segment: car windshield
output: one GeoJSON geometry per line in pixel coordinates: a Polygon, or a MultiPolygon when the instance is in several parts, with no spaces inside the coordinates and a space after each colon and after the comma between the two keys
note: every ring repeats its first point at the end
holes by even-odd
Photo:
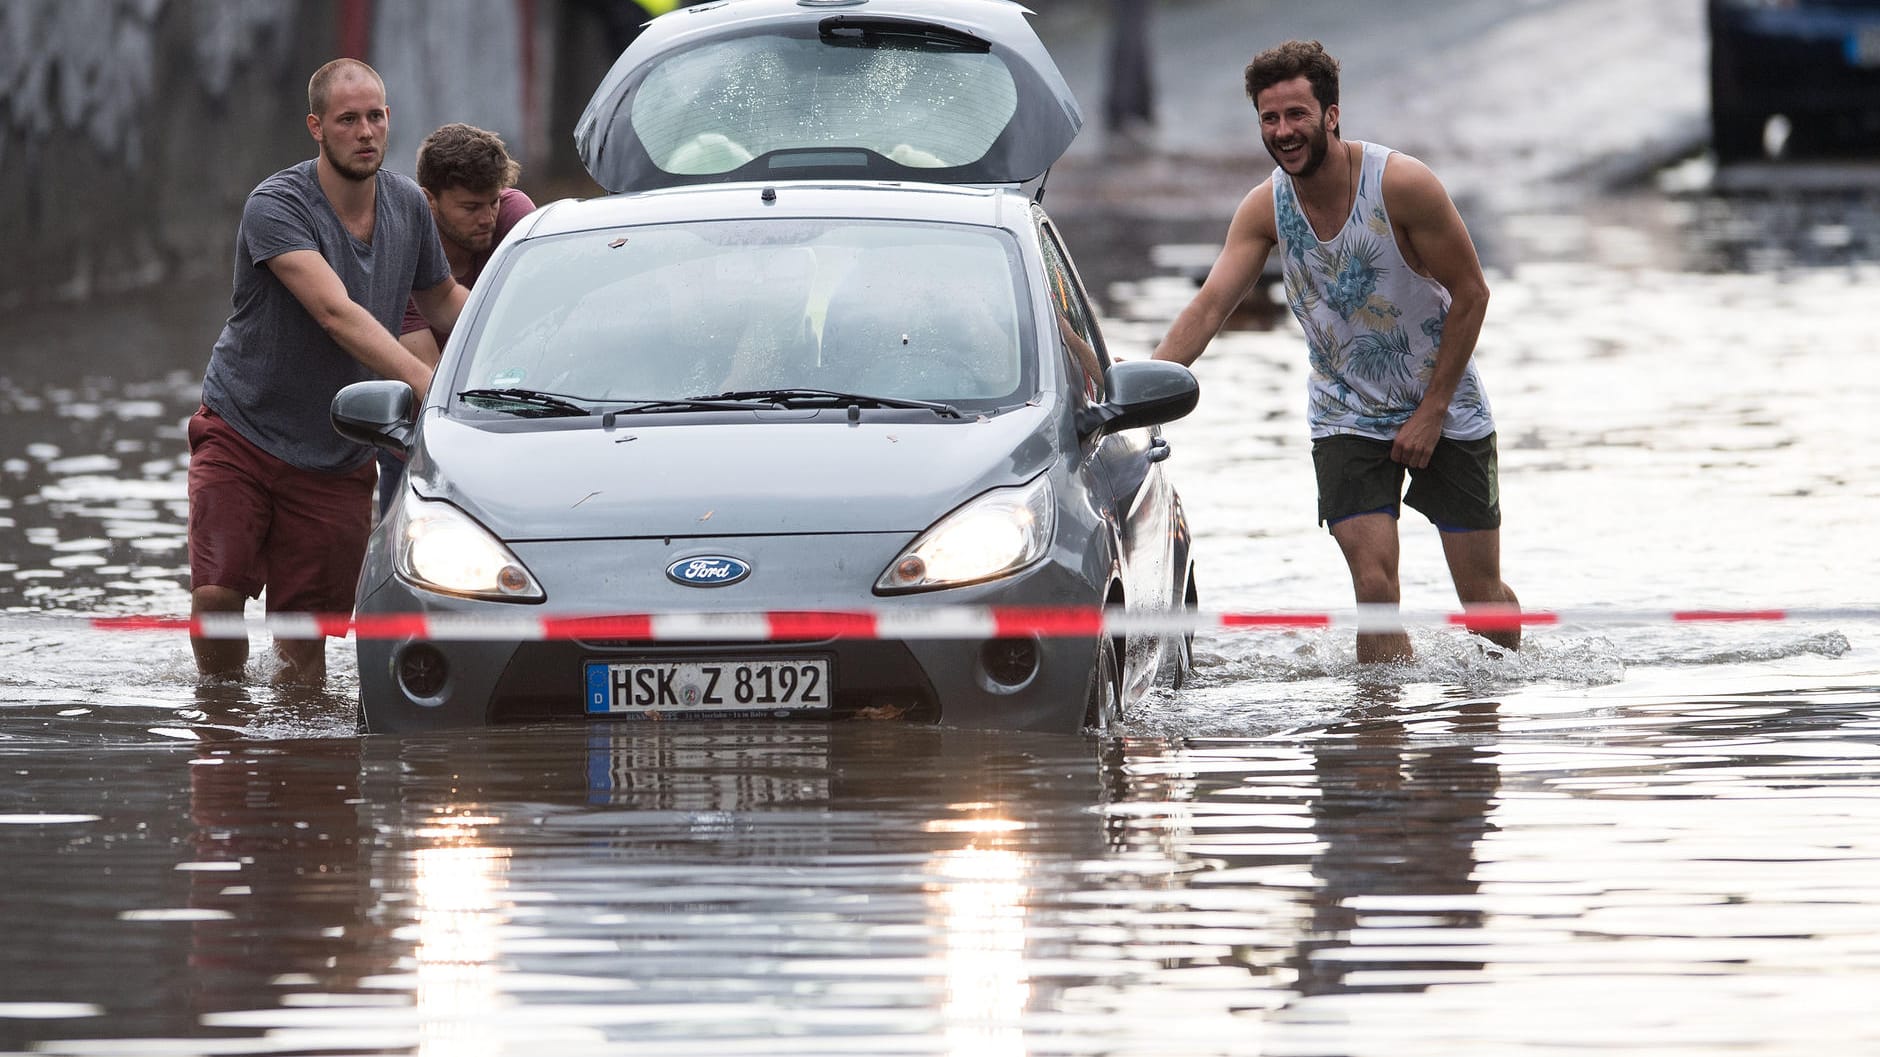
{"type": "Polygon", "coordinates": [[[885,398],[939,402],[977,411],[1026,401],[1035,385],[1016,244],[1003,231],[955,225],[896,222],[765,220],[651,226],[579,233],[525,242],[493,281],[491,305],[452,390],[529,390],[594,407],[780,389],[813,389],[885,398]]]}
{"type": "Polygon", "coordinates": [[[712,42],[665,58],[648,72],[630,107],[632,127],[654,164],[668,173],[692,175],[725,174],[778,150],[805,150],[796,163],[807,166],[830,164],[829,149],[865,150],[914,169],[955,168],[980,161],[1018,110],[1018,89],[1004,61],[987,50],[961,47],[947,39],[874,42],[870,47],[838,46],[829,39],[760,35],[712,42]]]}

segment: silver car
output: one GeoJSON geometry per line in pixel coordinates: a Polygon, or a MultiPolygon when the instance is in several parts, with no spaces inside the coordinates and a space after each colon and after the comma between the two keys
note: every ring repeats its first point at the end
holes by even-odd
{"type": "MultiPolygon", "coordinates": [[[[1079,109],[1019,6],[1002,0],[736,0],[680,10],[654,21],[608,74],[576,131],[583,158],[609,197],[549,204],[516,227],[482,274],[421,407],[401,382],[366,382],[340,392],[332,411],[342,434],[409,454],[403,492],[374,535],[357,595],[359,617],[911,611],[942,606],[1114,607],[1154,614],[1197,604],[1189,535],[1156,426],[1192,410],[1199,390],[1184,367],[1146,360],[1113,364],[1062,237],[1039,203],[1042,179],[1081,127],[1079,109]]],[[[1180,682],[1191,663],[1186,635],[860,638],[809,630],[781,641],[651,640],[578,623],[573,634],[453,641],[360,636],[361,712],[370,731],[401,731],[557,718],[856,717],[1068,732],[1107,725],[1155,682],[1180,682]]]]}

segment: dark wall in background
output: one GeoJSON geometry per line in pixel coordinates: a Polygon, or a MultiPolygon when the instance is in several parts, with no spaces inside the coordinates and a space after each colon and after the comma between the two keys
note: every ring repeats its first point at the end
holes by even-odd
{"type": "MultiPolygon", "coordinates": [[[[417,144],[438,123],[463,120],[499,131],[524,167],[520,185],[539,201],[598,193],[573,152],[572,130],[588,99],[616,58],[623,38],[617,6],[634,0],[447,0],[0,0],[0,202],[0,307],[83,300],[93,295],[224,275],[231,266],[233,234],[245,196],[267,175],[315,153],[304,125],[306,80],[320,64],[345,53],[365,58],[385,76],[393,121],[386,166],[410,174],[417,144]]],[[[1111,0],[1048,0],[1038,25],[1085,25],[1105,19],[1111,0]]]]}
{"type": "Polygon", "coordinates": [[[315,153],[304,124],[306,80],[324,61],[352,53],[372,63],[386,79],[393,120],[386,167],[410,174],[418,142],[438,123],[462,120],[498,130],[525,167],[524,188],[556,184],[549,196],[591,192],[568,140],[585,98],[612,62],[592,0],[155,0],[7,0],[0,4],[0,200],[11,204],[0,217],[0,306],[63,301],[227,271],[242,202],[261,178],[315,153]]]}
{"type": "Polygon", "coordinates": [[[333,22],[322,4],[171,0],[158,4],[119,0],[108,5],[112,24],[103,27],[84,17],[99,7],[48,0],[10,0],[0,7],[0,200],[10,204],[0,215],[0,306],[31,301],[81,299],[94,293],[150,286],[178,272],[229,268],[233,222],[246,195],[261,176],[312,153],[301,122],[307,76],[333,51],[333,22]]]}

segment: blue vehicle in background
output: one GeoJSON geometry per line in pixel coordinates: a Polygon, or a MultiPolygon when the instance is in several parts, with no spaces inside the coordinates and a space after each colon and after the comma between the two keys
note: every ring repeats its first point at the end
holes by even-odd
{"type": "Polygon", "coordinates": [[[1772,118],[1784,117],[1788,129],[1784,154],[1870,152],[1880,141],[1880,0],[1708,0],[1712,142],[1719,163],[1727,164],[1765,157],[1765,133],[1772,118]]]}

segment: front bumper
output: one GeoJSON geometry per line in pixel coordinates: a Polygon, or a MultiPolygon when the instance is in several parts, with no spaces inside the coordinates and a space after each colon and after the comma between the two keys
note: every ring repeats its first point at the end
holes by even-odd
{"type": "MultiPolygon", "coordinates": [[[[593,639],[526,641],[435,641],[368,639],[358,642],[362,704],[370,731],[393,732],[584,717],[585,667],[589,662],[748,660],[782,656],[827,658],[834,692],[829,718],[889,718],[970,727],[1068,732],[1081,729],[1096,645],[1094,639],[1042,638],[1018,643],[947,639],[882,640],[826,638],[754,642],[658,642],[593,639]],[[413,693],[413,661],[428,661],[435,684],[413,693]],[[1035,656],[1035,665],[1014,665],[1013,651],[1035,656]]],[[[882,598],[869,591],[876,575],[913,539],[900,533],[853,536],[581,541],[513,546],[549,592],[548,604],[558,616],[626,613],[885,609],[965,605],[1045,606],[1100,605],[1105,584],[1086,571],[1083,553],[1055,551],[1035,566],[990,584],[882,598]],[[706,553],[730,553],[748,559],[757,571],[740,585],[702,590],[673,584],[661,572],[677,559],[706,553]]],[[[374,566],[366,571],[371,588],[359,602],[361,616],[404,614],[512,617],[540,612],[542,608],[458,598],[419,589],[374,566]]],[[[683,710],[662,710],[661,718],[686,718],[683,710]]]]}

